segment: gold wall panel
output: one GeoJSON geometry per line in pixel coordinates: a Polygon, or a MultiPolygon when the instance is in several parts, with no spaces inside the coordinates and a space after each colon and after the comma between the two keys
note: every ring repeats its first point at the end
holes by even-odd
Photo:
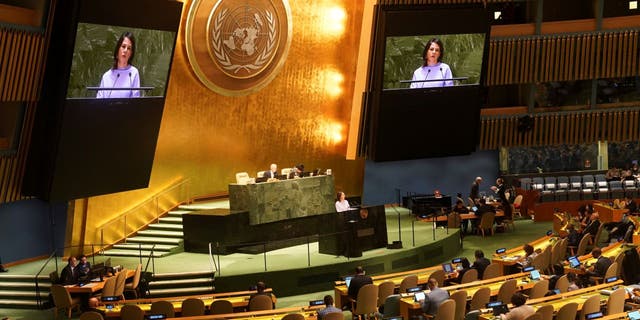
{"type": "MultiPolygon", "coordinates": [[[[176,46],[163,116],[149,188],[145,189],[90,198],[87,205],[86,239],[95,239],[96,228],[106,221],[116,217],[181,179],[190,180],[190,195],[197,196],[225,192],[229,183],[235,181],[235,173],[245,171],[254,177],[257,171],[268,169],[270,163],[277,163],[281,169],[302,162],[309,171],[315,168],[332,168],[337,189],[356,196],[362,193],[364,161],[345,159],[361,25],[362,21],[363,1],[343,0],[320,0],[315,1],[290,1],[293,25],[293,37],[288,57],[279,75],[259,92],[243,97],[227,97],[215,93],[200,83],[189,65],[184,44],[184,27],[190,1],[185,1],[181,30],[176,46]]],[[[81,227],[74,225],[74,234],[81,227]]]]}

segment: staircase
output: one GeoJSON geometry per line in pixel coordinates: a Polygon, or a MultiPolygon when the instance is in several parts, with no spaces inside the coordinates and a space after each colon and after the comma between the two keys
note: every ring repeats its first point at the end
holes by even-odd
{"type": "Polygon", "coordinates": [[[167,216],[161,217],[158,222],[148,225],[146,229],[138,232],[135,236],[127,238],[124,243],[116,244],[110,249],[104,251],[104,255],[109,256],[125,256],[130,257],[149,256],[154,245],[153,256],[157,258],[183,251],[182,215],[193,210],[184,210],[180,208],[169,212],[167,216]]]}
{"type": "MultiPolygon", "coordinates": [[[[39,307],[36,298],[35,276],[30,275],[0,274],[0,308],[13,308],[38,309],[39,307]]],[[[51,286],[49,278],[45,275],[41,275],[38,279],[40,291],[40,295],[43,302],[47,301],[51,286]]]]}
{"type": "Polygon", "coordinates": [[[152,279],[149,283],[149,295],[154,298],[159,297],[178,296],[187,295],[208,294],[214,292],[215,288],[213,284],[214,279],[211,271],[204,271],[200,272],[188,272],[174,273],[154,274],[152,279]]]}

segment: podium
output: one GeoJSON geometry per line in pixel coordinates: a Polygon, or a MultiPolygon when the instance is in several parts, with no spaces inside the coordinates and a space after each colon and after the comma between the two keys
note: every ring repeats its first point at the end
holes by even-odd
{"type": "Polygon", "coordinates": [[[337,212],[332,214],[332,223],[328,224],[324,234],[320,234],[319,239],[319,252],[324,254],[341,255],[348,257],[358,257],[362,256],[362,252],[372,249],[386,247],[388,243],[387,234],[385,209],[383,205],[358,208],[344,212],[337,212]]]}

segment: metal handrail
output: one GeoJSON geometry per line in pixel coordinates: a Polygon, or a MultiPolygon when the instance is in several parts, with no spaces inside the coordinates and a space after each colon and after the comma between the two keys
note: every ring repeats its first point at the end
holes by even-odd
{"type": "Polygon", "coordinates": [[[43,307],[42,301],[40,293],[39,278],[40,275],[43,271],[46,266],[47,266],[51,259],[55,258],[57,259],[54,259],[56,267],[56,273],[58,272],[57,257],[56,251],[53,251],[49,256],[43,265],[40,269],[36,274],[35,277],[36,299],[37,304],[39,308],[43,307]]]}

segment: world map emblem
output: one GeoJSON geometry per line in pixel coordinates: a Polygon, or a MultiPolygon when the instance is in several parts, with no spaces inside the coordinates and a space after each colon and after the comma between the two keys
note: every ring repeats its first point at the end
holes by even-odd
{"type": "Polygon", "coordinates": [[[189,10],[185,35],[188,59],[196,75],[202,83],[212,90],[223,95],[236,96],[245,95],[258,91],[274,79],[286,60],[291,40],[291,14],[287,1],[252,0],[220,0],[216,1],[194,0],[189,10]]]}

